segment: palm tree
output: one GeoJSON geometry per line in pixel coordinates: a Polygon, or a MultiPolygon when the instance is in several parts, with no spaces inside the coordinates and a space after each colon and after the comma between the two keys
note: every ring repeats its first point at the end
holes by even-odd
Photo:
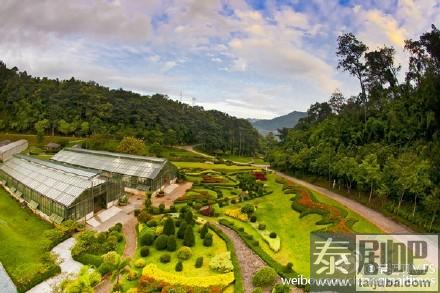
{"type": "Polygon", "coordinates": [[[114,288],[115,287],[119,286],[119,282],[120,276],[126,269],[130,262],[130,258],[123,258],[122,256],[118,255],[115,260],[113,274],[112,272],[111,280],[115,282],[114,284],[114,288]]]}

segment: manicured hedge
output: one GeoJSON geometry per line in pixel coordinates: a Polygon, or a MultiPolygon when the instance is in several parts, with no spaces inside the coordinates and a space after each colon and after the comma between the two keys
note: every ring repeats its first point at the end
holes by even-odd
{"type": "Polygon", "coordinates": [[[84,254],[77,255],[73,255],[72,258],[77,261],[85,265],[92,265],[96,267],[97,269],[102,263],[102,257],[98,255],[83,253],[84,254]]]}
{"type": "Polygon", "coordinates": [[[213,225],[210,225],[210,229],[212,229],[218,236],[224,240],[227,246],[228,251],[230,251],[231,259],[234,269],[235,282],[234,287],[234,293],[244,293],[244,286],[239,263],[236,255],[234,246],[231,240],[227,237],[225,233],[218,228],[213,225]]]}
{"type": "Polygon", "coordinates": [[[35,275],[35,277],[30,280],[26,280],[26,282],[21,282],[17,284],[16,285],[17,289],[19,293],[25,292],[29,290],[35,286],[48,279],[49,278],[61,273],[61,268],[57,265],[50,265],[50,267],[45,270],[45,271],[35,275]]]}

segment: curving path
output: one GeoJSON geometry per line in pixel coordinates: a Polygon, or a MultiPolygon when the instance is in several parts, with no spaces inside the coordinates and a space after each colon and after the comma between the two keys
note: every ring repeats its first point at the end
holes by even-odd
{"type": "Polygon", "coordinates": [[[399,223],[368,207],[367,207],[360,203],[324,188],[315,185],[307,182],[274,170],[277,175],[316,192],[318,192],[332,199],[337,201],[358,214],[367,219],[378,227],[383,231],[390,234],[397,233],[410,233],[413,231],[411,229],[399,223]]]}

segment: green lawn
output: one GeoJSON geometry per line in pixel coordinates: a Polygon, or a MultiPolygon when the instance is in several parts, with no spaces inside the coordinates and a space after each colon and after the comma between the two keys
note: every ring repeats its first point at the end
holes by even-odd
{"type": "Polygon", "coordinates": [[[13,199],[3,188],[0,188],[0,259],[16,285],[21,280],[27,280],[32,279],[38,276],[39,272],[45,271],[45,264],[43,260],[43,255],[48,251],[47,248],[50,242],[44,235],[44,231],[52,229],[52,225],[40,219],[25,208],[21,208],[18,202],[13,199]]]}
{"type": "MultiPolygon", "coordinates": [[[[239,206],[251,202],[257,206],[256,214],[258,222],[266,224],[266,230],[277,233],[281,240],[281,248],[279,252],[272,251],[255,229],[248,223],[238,221],[226,216],[226,218],[234,223],[238,227],[243,227],[247,233],[252,234],[254,239],[258,239],[262,248],[275,259],[282,264],[293,263],[294,268],[297,272],[306,276],[310,275],[309,265],[310,251],[310,232],[320,230],[326,226],[314,224],[321,219],[320,215],[313,214],[300,218],[298,213],[291,208],[291,203],[290,199],[292,195],[285,195],[282,190],[282,185],[275,182],[275,175],[272,174],[268,176],[267,186],[274,191],[272,194],[236,205],[235,206],[239,206]]],[[[355,232],[376,233],[381,232],[378,228],[368,221],[348,209],[348,217],[357,219],[358,221],[354,226],[355,232]]],[[[339,207],[343,207],[342,205],[322,195],[315,193],[316,198],[321,201],[339,207]]],[[[222,211],[229,209],[233,206],[229,206],[221,209],[222,211]]]]}
{"type": "Polygon", "coordinates": [[[263,158],[247,156],[229,155],[224,155],[226,156],[221,156],[222,159],[236,162],[245,163],[264,164],[268,164],[268,162],[264,161],[264,159],[263,158]]]}

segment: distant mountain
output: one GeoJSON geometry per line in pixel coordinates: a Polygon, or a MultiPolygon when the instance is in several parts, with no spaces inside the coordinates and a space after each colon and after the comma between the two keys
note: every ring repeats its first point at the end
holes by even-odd
{"type": "Polygon", "coordinates": [[[292,111],[294,112],[271,119],[247,119],[260,133],[264,135],[270,132],[276,132],[276,130],[284,127],[291,128],[295,126],[300,119],[307,116],[306,112],[292,111]]]}

